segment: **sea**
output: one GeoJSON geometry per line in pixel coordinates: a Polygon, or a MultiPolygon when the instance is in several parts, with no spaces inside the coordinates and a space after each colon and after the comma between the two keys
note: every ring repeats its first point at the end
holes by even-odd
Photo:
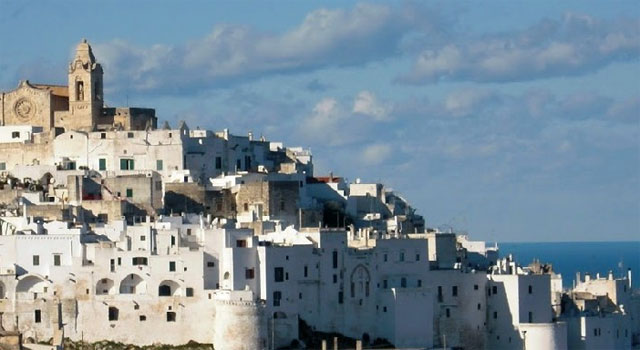
{"type": "Polygon", "coordinates": [[[629,267],[632,271],[632,282],[633,288],[638,288],[640,284],[640,241],[630,242],[528,242],[520,243],[510,242],[498,243],[500,257],[512,254],[517,262],[524,266],[537,259],[542,263],[552,263],[554,272],[562,274],[563,286],[567,288],[572,286],[576,273],[580,272],[583,277],[586,272],[593,276],[597,273],[606,276],[609,271],[613,271],[615,277],[625,276],[629,267]]]}

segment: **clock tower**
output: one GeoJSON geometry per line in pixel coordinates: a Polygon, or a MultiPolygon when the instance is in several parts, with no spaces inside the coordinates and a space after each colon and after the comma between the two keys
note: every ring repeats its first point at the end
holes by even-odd
{"type": "Polygon", "coordinates": [[[68,78],[69,100],[69,115],[65,124],[67,130],[71,129],[76,130],[93,131],[97,125],[98,119],[101,115],[103,106],[103,71],[101,65],[97,63],[90,46],[84,38],[77,46],[75,56],[69,66],[68,78]]]}

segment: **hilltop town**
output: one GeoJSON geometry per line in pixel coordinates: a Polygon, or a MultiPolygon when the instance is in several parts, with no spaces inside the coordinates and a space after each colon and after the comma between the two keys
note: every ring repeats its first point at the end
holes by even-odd
{"type": "Polygon", "coordinates": [[[21,81],[15,90],[0,93],[0,347],[5,348],[60,348],[64,340],[95,342],[106,340],[135,345],[205,343],[224,350],[313,347],[302,338],[303,329],[321,333],[332,333],[358,340],[358,347],[381,342],[400,348],[517,349],[629,349],[640,342],[640,298],[632,289],[630,270],[625,276],[578,276],[573,288],[564,291],[561,277],[547,264],[522,265],[512,256],[500,257],[497,247],[461,234],[431,229],[405,198],[379,183],[351,182],[336,174],[315,175],[311,151],[248,135],[190,128],[186,123],[160,125],[153,108],[107,107],[104,102],[103,69],[86,40],[80,43],[69,66],[67,86],[21,81]]]}

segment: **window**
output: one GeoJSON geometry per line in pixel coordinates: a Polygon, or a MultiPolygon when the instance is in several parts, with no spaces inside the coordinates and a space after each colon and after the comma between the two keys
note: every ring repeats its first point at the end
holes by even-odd
{"type": "Polygon", "coordinates": [[[337,278],[337,274],[333,274],[333,283],[336,284],[338,279],[337,278]]]}
{"type": "Polygon", "coordinates": [[[132,159],[120,159],[120,170],[134,170],[134,160],[132,159]]]}
{"type": "Polygon", "coordinates": [[[0,162],[0,170],[6,170],[6,162],[0,162]]]}
{"type": "Polygon", "coordinates": [[[176,265],[175,261],[170,261],[169,264],[169,271],[171,272],[175,272],[176,270],[176,265]]]}
{"type": "Polygon", "coordinates": [[[456,286],[452,286],[452,296],[455,297],[458,295],[458,287],[456,286]]]}
{"type": "Polygon", "coordinates": [[[528,288],[528,294],[532,294],[532,285],[529,285],[528,288]]]}
{"type": "Polygon", "coordinates": [[[332,264],[334,269],[337,269],[338,267],[338,253],[337,251],[333,251],[332,256],[332,264]]]}
{"type": "Polygon", "coordinates": [[[416,254],[415,260],[418,261],[420,261],[420,254],[416,254]]]}
{"type": "Polygon", "coordinates": [[[477,310],[481,310],[481,305],[479,302],[477,305],[477,310]]]}
{"type": "Polygon", "coordinates": [[[443,299],[442,286],[438,286],[438,295],[437,293],[438,302],[443,302],[443,299]]]}
{"type": "Polygon", "coordinates": [[[254,268],[249,268],[245,270],[245,278],[248,279],[254,279],[255,275],[255,271],[254,268]]]}
{"type": "Polygon", "coordinates": [[[186,296],[189,297],[193,297],[194,295],[194,289],[191,287],[187,287],[186,290],[186,296]]]}
{"type": "Polygon", "coordinates": [[[280,210],[283,211],[285,210],[285,202],[284,200],[280,200],[280,210]]]}
{"type": "Polygon", "coordinates": [[[176,245],[176,241],[175,236],[172,235],[170,241],[171,241],[170,243],[172,247],[176,245]]]}
{"type": "Polygon", "coordinates": [[[156,170],[161,171],[163,170],[163,160],[157,160],[156,163],[156,170]]]}
{"type": "Polygon", "coordinates": [[[16,131],[15,131],[13,132],[12,133],[12,138],[19,138],[20,136],[20,132],[16,131]]]}
{"type": "Polygon", "coordinates": [[[237,159],[236,164],[236,171],[241,170],[241,160],[239,159],[237,159]]]}
{"type": "Polygon", "coordinates": [[[67,170],[75,170],[76,168],[76,162],[74,161],[72,161],[67,163],[67,170]]]}
{"type": "Polygon", "coordinates": [[[339,304],[343,304],[344,302],[344,293],[343,291],[339,291],[338,296],[338,302],[339,304]]]}
{"type": "Polygon", "coordinates": [[[207,261],[207,267],[211,268],[214,267],[215,267],[215,263],[213,261],[209,261],[208,263],[207,261]]]}
{"type": "Polygon", "coordinates": [[[218,156],[218,157],[215,158],[215,168],[217,169],[221,169],[222,167],[222,158],[218,156]]]}
{"type": "Polygon", "coordinates": [[[134,133],[132,132],[128,132],[127,135],[128,138],[132,138],[134,137],[134,133]]]}
{"type": "Polygon", "coordinates": [[[139,265],[147,265],[147,258],[145,257],[133,257],[132,260],[132,265],[136,266],[139,265]]]}
{"type": "Polygon", "coordinates": [[[497,311],[494,311],[493,314],[493,318],[496,319],[497,319],[497,311]]]}
{"type": "Polygon", "coordinates": [[[100,136],[102,136],[99,138],[103,139],[106,139],[106,133],[102,132],[100,136]]]}
{"type": "Polygon", "coordinates": [[[248,171],[251,169],[251,157],[249,156],[245,156],[245,170],[248,171]]]}
{"type": "Polygon", "coordinates": [[[33,265],[34,266],[39,266],[39,255],[33,255],[32,259],[33,265]]]}
{"type": "Polygon", "coordinates": [[[386,280],[383,280],[383,287],[384,289],[388,288],[388,280],[384,279],[386,280]]]}
{"type": "Polygon", "coordinates": [[[308,267],[306,264],[304,267],[304,276],[305,278],[308,277],[308,267]]]}
{"type": "Polygon", "coordinates": [[[446,310],[446,317],[449,318],[450,318],[450,310],[448,307],[446,310]]]}
{"type": "Polygon", "coordinates": [[[144,315],[140,315],[139,317],[139,321],[143,322],[146,321],[146,316],[144,315]]]}
{"type": "Polygon", "coordinates": [[[528,312],[528,323],[533,323],[533,312],[528,312]]]}
{"type": "Polygon", "coordinates": [[[247,246],[247,241],[245,240],[236,240],[236,247],[241,248],[246,248],[247,246]]]}
{"type": "Polygon", "coordinates": [[[399,260],[400,262],[404,262],[405,260],[405,255],[404,251],[401,251],[399,255],[399,260]]]}
{"type": "Polygon", "coordinates": [[[37,309],[34,312],[34,322],[36,323],[40,323],[41,321],[41,310],[37,309]]]}
{"type": "Polygon", "coordinates": [[[494,295],[497,294],[497,286],[493,286],[492,288],[492,292],[494,295]]]}
{"type": "Polygon", "coordinates": [[[248,211],[249,210],[248,205],[248,203],[244,203],[243,207],[244,209],[244,211],[248,211]]]}
{"type": "Polygon", "coordinates": [[[275,307],[280,306],[280,302],[282,297],[282,295],[280,291],[274,291],[273,294],[273,306],[275,307]]]}
{"type": "Polygon", "coordinates": [[[101,171],[105,171],[106,169],[106,159],[104,158],[100,158],[99,161],[99,170],[101,171]]]}
{"type": "Polygon", "coordinates": [[[61,264],[61,258],[60,254],[55,254],[53,255],[54,261],[54,266],[60,266],[61,264]]]}
{"type": "Polygon", "coordinates": [[[83,101],[84,99],[84,86],[83,81],[77,81],[76,84],[76,101],[83,101]]]}
{"type": "Polygon", "coordinates": [[[474,286],[474,290],[478,290],[479,288],[479,287],[476,283],[474,286]]]}
{"type": "Polygon", "coordinates": [[[418,279],[420,280],[417,280],[417,287],[422,287],[422,280],[418,279]]]}
{"type": "Polygon", "coordinates": [[[127,188],[126,191],[126,197],[128,198],[132,198],[133,196],[133,189],[129,188],[127,188]]]}
{"type": "Polygon", "coordinates": [[[166,315],[166,321],[169,322],[175,322],[176,320],[176,313],[174,312],[167,312],[166,315]]]}
{"type": "Polygon", "coordinates": [[[119,310],[115,307],[109,307],[108,310],[108,317],[109,321],[117,321],[118,319],[119,314],[119,310]]]}
{"type": "Polygon", "coordinates": [[[407,282],[406,278],[404,277],[402,277],[401,280],[401,288],[406,288],[407,282]]]}
{"type": "Polygon", "coordinates": [[[146,236],[145,235],[141,235],[140,237],[140,241],[146,241],[146,236]]]}
{"type": "Polygon", "coordinates": [[[283,282],[284,280],[284,271],[283,267],[275,267],[274,270],[274,281],[277,282],[283,282]]]}
{"type": "Polygon", "coordinates": [[[388,255],[385,253],[383,256],[383,261],[386,262],[388,261],[388,255]]]}

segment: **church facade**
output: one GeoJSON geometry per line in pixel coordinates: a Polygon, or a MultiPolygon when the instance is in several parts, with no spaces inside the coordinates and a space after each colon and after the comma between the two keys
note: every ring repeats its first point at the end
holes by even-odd
{"type": "Polygon", "coordinates": [[[157,125],[157,120],[154,109],[126,107],[122,108],[106,107],[104,102],[103,87],[103,70],[101,64],[96,61],[88,41],[84,40],[77,46],[75,56],[69,65],[68,74],[68,85],[35,84],[28,81],[21,81],[16,89],[12,91],[0,93],[0,122],[2,126],[23,125],[42,127],[44,131],[53,131],[57,134],[71,130],[76,130],[88,132],[103,130],[136,130],[155,129],[157,125]]]}

